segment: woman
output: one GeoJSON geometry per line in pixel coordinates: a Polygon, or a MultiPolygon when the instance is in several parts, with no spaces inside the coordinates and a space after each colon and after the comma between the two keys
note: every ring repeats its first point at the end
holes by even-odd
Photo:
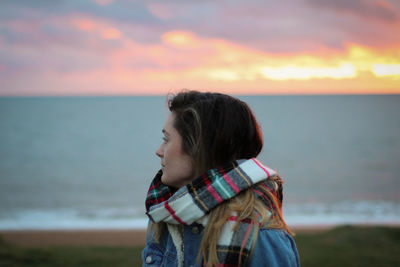
{"type": "Polygon", "coordinates": [[[202,93],[194,91],[185,91],[178,94],[168,101],[170,113],[162,131],[164,135],[163,142],[156,152],[161,161],[162,168],[156,175],[149,189],[145,207],[150,220],[146,238],[146,246],[142,252],[143,266],[300,266],[296,246],[284,221],[281,213],[282,181],[275,171],[261,164],[256,158],[263,146],[261,130],[252,112],[246,103],[227,95],[215,93],[202,93]]]}

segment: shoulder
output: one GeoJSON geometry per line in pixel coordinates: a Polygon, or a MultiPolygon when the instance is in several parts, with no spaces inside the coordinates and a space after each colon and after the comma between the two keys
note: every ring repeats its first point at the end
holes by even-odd
{"type": "Polygon", "coordinates": [[[160,240],[157,241],[155,238],[155,228],[148,227],[146,235],[146,244],[142,252],[142,258],[143,266],[176,266],[177,264],[176,250],[170,235],[167,230],[163,231],[161,235],[160,240]]]}
{"type": "Polygon", "coordinates": [[[263,228],[259,230],[258,238],[257,238],[251,259],[250,266],[300,266],[299,258],[297,248],[294,240],[285,230],[277,229],[271,229],[263,228]]]}

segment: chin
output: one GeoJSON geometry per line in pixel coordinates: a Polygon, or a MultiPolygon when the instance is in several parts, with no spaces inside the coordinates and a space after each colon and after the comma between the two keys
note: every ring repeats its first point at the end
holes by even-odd
{"type": "Polygon", "coordinates": [[[165,181],[165,173],[163,173],[161,177],[161,181],[163,184],[167,184],[165,181]]]}
{"type": "Polygon", "coordinates": [[[161,177],[161,182],[166,185],[171,186],[169,182],[168,183],[168,179],[164,173],[161,177]]]}
{"type": "Polygon", "coordinates": [[[168,178],[164,177],[164,174],[161,178],[161,182],[165,185],[175,188],[179,188],[179,186],[177,186],[169,181],[168,182],[168,178]]]}

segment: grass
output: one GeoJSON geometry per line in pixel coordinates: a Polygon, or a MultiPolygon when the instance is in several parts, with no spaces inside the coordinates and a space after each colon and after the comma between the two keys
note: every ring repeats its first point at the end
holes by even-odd
{"type": "MultiPolygon", "coordinates": [[[[319,266],[331,267],[336,266],[362,266],[366,267],[371,266],[400,266],[400,228],[382,227],[366,227],[342,226],[326,232],[318,233],[298,233],[295,238],[300,255],[302,266],[308,267],[319,266]]],[[[25,248],[5,243],[0,238],[0,266],[105,266],[142,266],[140,254],[143,247],[59,247],[37,248],[25,248]]]]}
{"type": "Polygon", "coordinates": [[[378,266],[382,267],[387,266],[400,266],[400,228],[380,227],[366,227],[342,226],[326,232],[313,234],[298,234],[295,238],[301,259],[302,266],[323,266],[327,267],[340,266],[365,266],[378,266]]]}
{"type": "Polygon", "coordinates": [[[98,267],[121,266],[141,266],[142,264],[140,253],[141,254],[142,247],[58,247],[36,248],[25,248],[8,244],[0,240],[0,266],[19,266],[44,266],[42,267],[51,266],[94,266],[98,267]]]}

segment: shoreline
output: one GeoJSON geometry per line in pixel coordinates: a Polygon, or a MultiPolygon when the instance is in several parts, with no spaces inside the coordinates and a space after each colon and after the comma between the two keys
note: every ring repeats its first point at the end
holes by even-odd
{"type": "MultiPolygon", "coordinates": [[[[42,230],[0,230],[0,237],[7,243],[24,247],[39,247],[62,246],[91,246],[126,247],[136,247],[145,245],[145,241],[146,229],[68,229],[46,230],[40,229],[42,230]]],[[[325,232],[344,225],[349,225],[357,227],[378,227],[399,228],[400,224],[345,224],[341,225],[309,225],[293,226],[289,228],[296,234],[312,234],[325,232]]]]}

